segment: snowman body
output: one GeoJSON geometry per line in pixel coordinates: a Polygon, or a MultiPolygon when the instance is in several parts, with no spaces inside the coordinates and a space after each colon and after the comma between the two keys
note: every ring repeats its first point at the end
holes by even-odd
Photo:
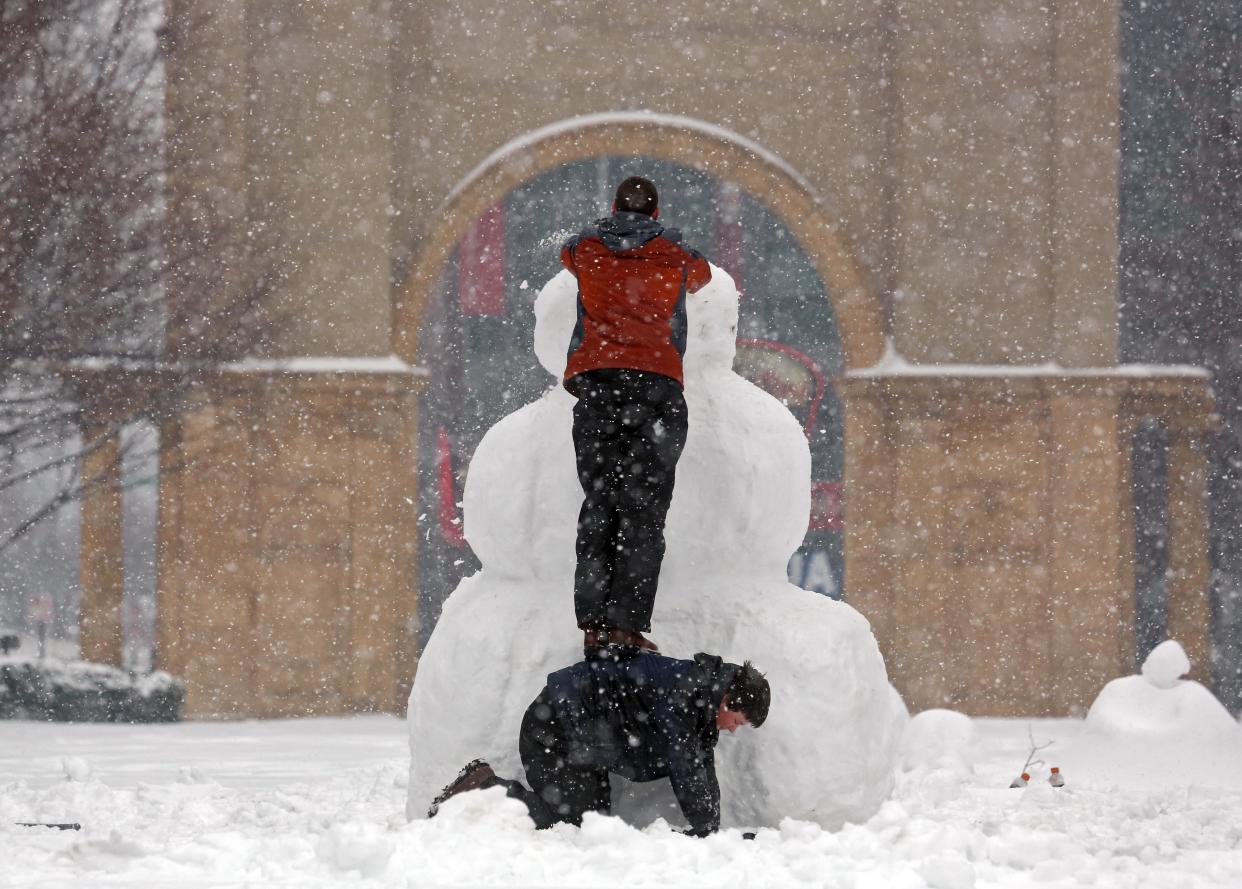
{"type": "MultiPolygon", "coordinates": [[[[802,818],[832,827],[871,816],[891,790],[898,741],[906,719],[866,620],[849,606],[790,585],[785,565],[805,534],[810,508],[810,454],[801,426],[781,403],[732,371],[739,295],[727,274],[714,267],[712,283],[689,297],[685,389],[690,424],[666,526],[667,546],[650,634],[667,656],[687,658],[702,650],[736,663],[749,659],[768,676],[774,696],[767,724],[722,738],[715,752],[724,826],[774,826],[784,817],[802,818]]],[[[559,384],[575,319],[576,281],[564,271],[545,286],[536,302],[535,352],[555,382],[541,398],[501,420],[484,436],[471,462],[464,497],[465,536],[484,567],[452,592],[420,661],[409,707],[411,762],[408,815],[419,818],[434,795],[468,759],[483,756],[505,777],[524,777],[515,744],[522,716],[552,671],[582,659],[582,637],[573,620],[574,532],[582,495],[576,476],[571,430],[574,399],[559,384]]],[[[634,785],[614,781],[614,812],[640,825],[662,816],[677,824],[681,817],[667,782],[634,785]]]]}

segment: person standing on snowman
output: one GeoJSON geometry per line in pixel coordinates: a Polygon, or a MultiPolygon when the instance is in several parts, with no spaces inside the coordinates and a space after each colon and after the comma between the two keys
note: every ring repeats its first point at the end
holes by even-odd
{"type": "Polygon", "coordinates": [[[620,652],[658,649],[644,634],[649,632],[665,545],[664,527],[675,483],[675,469],[687,438],[688,414],[682,390],[687,328],[686,297],[711,281],[711,267],[701,254],[681,244],[680,233],[659,224],[658,192],[652,181],[633,175],[617,188],[612,215],[600,220],[562,247],[561,262],[578,279],[577,320],[569,348],[563,386],[578,399],[572,417],[577,470],[584,497],[576,531],[575,614],[588,658],[608,649],[620,652]]]}

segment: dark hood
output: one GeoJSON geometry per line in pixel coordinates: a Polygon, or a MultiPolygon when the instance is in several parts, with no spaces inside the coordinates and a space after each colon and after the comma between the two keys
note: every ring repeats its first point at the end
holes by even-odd
{"type": "Polygon", "coordinates": [[[595,225],[595,232],[609,251],[616,253],[635,249],[662,235],[676,235],[675,230],[666,230],[656,219],[641,213],[622,211],[597,221],[595,225]]]}
{"type": "Polygon", "coordinates": [[[726,662],[720,657],[701,652],[694,655],[694,661],[702,671],[705,681],[700,685],[705,695],[704,699],[710,706],[710,712],[714,715],[724,697],[727,690],[742,668],[738,665],[726,662]]]}

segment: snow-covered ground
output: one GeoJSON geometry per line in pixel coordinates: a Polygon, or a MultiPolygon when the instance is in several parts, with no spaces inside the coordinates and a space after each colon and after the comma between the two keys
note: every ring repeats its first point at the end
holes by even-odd
{"type": "Polygon", "coordinates": [[[100,887],[557,886],[809,886],[890,889],[993,887],[1242,887],[1242,789],[1151,785],[1141,776],[1118,788],[1069,766],[1089,732],[1079,720],[914,720],[908,753],[893,797],[872,819],[833,833],[804,822],[787,822],[749,842],[734,830],[702,841],[675,835],[658,824],[640,832],[614,819],[589,818],[585,826],[535,833],[521,806],[490,791],[463,795],[447,804],[436,820],[405,822],[407,755],[405,725],[392,717],[143,726],[0,723],[0,887],[100,887]],[[1040,753],[1048,766],[1062,764],[1068,786],[1055,792],[1045,781],[1046,769],[1034,769],[1028,789],[1007,788],[1028,756],[1029,735],[1054,744],[1040,753]],[[15,827],[13,821],[80,821],[80,833],[15,827]]]}

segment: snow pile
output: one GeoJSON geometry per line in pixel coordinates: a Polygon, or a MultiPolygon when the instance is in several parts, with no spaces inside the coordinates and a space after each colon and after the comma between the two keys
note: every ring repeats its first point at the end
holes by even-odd
{"type": "Polygon", "coordinates": [[[1213,695],[1199,683],[1179,678],[1190,669],[1190,662],[1180,644],[1170,639],[1155,648],[1142,666],[1141,675],[1120,678],[1105,685],[1086,716],[1086,732],[1069,759],[1074,771],[1098,783],[1122,786],[1137,784],[1152,787],[1195,786],[1242,788],[1242,729],[1213,695]]]}
{"type": "Polygon", "coordinates": [[[0,719],[42,719],[52,721],[149,722],[165,722],[179,720],[185,694],[183,681],[161,670],[139,676],[112,666],[84,661],[6,655],[0,657],[0,719]]]}
{"type": "MultiPolygon", "coordinates": [[[[702,650],[738,663],[749,658],[768,675],[774,693],[766,726],[722,738],[716,752],[724,825],[776,826],[786,815],[833,827],[870,817],[892,790],[896,749],[905,717],[867,622],[852,608],[788,584],[785,564],[802,539],[809,515],[810,455],[801,427],[781,403],[731,371],[736,337],[738,294],[729,275],[714,267],[712,283],[688,299],[689,333],[684,382],[691,423],[667,525],[667,550],[651,635],[666,655],[687,658],[702,650]]],[[[551,671],[581,659],[581,633],[575,628],[572,598],[575,526],[581,500],[571,436],[573,399],[556,383],[543,397],[502,420],[486,434],[473,457],[465,489],[465,534],[484,568],[463,582],[449,598],[420,663],[410,702],[411,776],[407,814],[421,818],[431,799],[470,757],[486,757],[501,775],[523,777],[515,746],[521,716],[551,671]]],[[[575,318],[576,279],[564,271],[545,286],[536,303],[535,353],[558,382],[575,318]]],[[[616,811],[636,824],[680,816],[666,781],[615,792],[616,811]]]]}
{"type": "Polygon", "coordinates": [[[968,771],[970,752],[976,741],[977,732],[973,721],[967,715],[944,709],[930,709],[913,716],[906,727],[901,746],[900,766],[905,771],[941,768],[962,774],[968,771]]]}
{"type": "Polygon", "coordinates": [[[403,726],[388,716],[152,725],[6,723],[0,726],[0,883],[6,889],[69,887],[152,889],[174,886],[410,889],[415,886],[641,887],[902,887],[906,889],[1029,889],[1033,886],[1234,889],[1242,884],[1242,792],[1205,789],[1162,791],[1143,786],[1093,788],[1085,776],[1069,771],[1067,789],[1006,789],[1026,753],[1028,732],[1072,746],[1085,727],[1081,720],[974,720],[973,773],[950,783],[940,769],[903,772],[894,794],[871,819],[832,833],[805,821],[787,820],[748,842],[731,830],[702,841],[678,835],[659,822],[640,831],[616,818],[586,817],[583,827],[535,831],[519,805],[493,789],[454,798],[435,819],[407,822],[400,812],[406,798],[403,726]],[[81,822],[81,832],[17,827],[15,821],[81,822]],[[75,780],[67,780],[61,759],[74,761],[75,780]]]}

